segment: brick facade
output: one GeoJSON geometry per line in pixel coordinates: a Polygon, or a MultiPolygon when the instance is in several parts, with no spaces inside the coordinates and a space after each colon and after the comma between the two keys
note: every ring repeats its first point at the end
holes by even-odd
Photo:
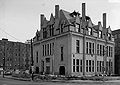
{"type": "Polygon", "coordinates": [[[119,45],[120,41],[120,29],[112,31],[112,33],[115,39],[115,74],[120,75],[120,52],[119,54],[120,50],[120,43],[119,45]]]}
{"type": "Polygon", "coordinates": [[[30,66],[30,44],[27,44],[19,42],[8,41],[8,39],[4,39],[0,40],[0,65],[2,68],[3,64],[3,59],[5,56],[5,70],[17,70],[15,69],[24,70],[28,70],[30,66]]]}

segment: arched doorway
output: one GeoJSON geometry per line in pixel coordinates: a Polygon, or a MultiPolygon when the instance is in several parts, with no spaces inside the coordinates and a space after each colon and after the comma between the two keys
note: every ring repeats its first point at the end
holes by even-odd
{"type": "Polygon", "coordinates": [[[36,67],[36,74],[39,74],[39,67],[36,67]]]}
{"type": "Polygon", "coordinates": [[[65,67],[64,66],[60,66],[59,71],[60,76],[61,75],[65,75],[65,67]]]}

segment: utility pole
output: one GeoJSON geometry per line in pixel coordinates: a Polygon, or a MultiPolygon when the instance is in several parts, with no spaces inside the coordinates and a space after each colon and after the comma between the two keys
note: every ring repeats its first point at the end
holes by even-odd
{"type": "Polygon", "coordinates": [[[5,65],[5,57],[3,57],[3,77],[4,79],[4,75],[5,65]]]}
{"type": "Polygon", "coordinates": [[[19,62],[18,60],[19,64],[19,68],[18,66],[20,72],[20,42],[18,46],[18,52],[19,50],[18,54],[19,52],[19,62]]]}
{"type": "Polygon", "coordinates": [[[32,81],[34,77],[34,75],[33,77],[34,71],[33,73],[34,67],[33,63],[34,65],[33,57],[33,43],[31,38],[31,64],[32,74],[31,78],[32,76],[32,81]]]}

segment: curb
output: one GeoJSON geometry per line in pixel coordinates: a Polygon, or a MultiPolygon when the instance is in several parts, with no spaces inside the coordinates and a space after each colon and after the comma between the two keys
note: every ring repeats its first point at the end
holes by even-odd
{"type": "Polygon", "coordinates": [[[5,77],[5,78],[17,80],[26,81],[31,81],[31,79],[25,79],[21,78],[9,77],[5,77]]]}

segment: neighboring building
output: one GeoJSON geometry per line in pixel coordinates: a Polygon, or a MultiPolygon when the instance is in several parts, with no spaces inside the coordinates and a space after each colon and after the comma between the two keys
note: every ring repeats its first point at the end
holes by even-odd
{"type": "Polygon", "coordinates": [[[97,26],[92,23],[90,16],[86,16],[85,6],[84,2],[82,5],[82,16],[80,16],[80,13],[76,12],[75,11],[71,13],[64,10],[59,10],[59,5],[55,5],[55,15],[54,17],[52,13],[49,22],[42,13],[41,18],[41,30],[36,32],[36,35],[33,40],[33,47],[34,65],[36,73],[56,74],[65,75],[73,75],[77,76],[88,75],[102,74],[105,69],[106,74],[114,74],[114,39],[111,33],[111,29],[110,27],[106,28],[106,13],[103,14],[103,28],[100,21],[97,26]]]}
{"type": "Polygon", "coordinates": [[[31,44],[31,40],[27,40],[26,39],[25,44],[31,44]]]}
{"type": "Polygon", "coordinates": [[[114,35],[115,43],[115,74],[120,75],[120,29],[112,31],[113,37],[114,35]]]}
{"type": "Polygon", "coordinates": [[[15,69],[22,70],[28,70],[30,67],[30,44],[27,44],[19,42],[8,41],[8,39],[3,39],[1,40],[0,41],[0,67],[3,67],[3,62],[4,64],[3,58],[5,58],[5,70],[17,70],[15,69]]]}

